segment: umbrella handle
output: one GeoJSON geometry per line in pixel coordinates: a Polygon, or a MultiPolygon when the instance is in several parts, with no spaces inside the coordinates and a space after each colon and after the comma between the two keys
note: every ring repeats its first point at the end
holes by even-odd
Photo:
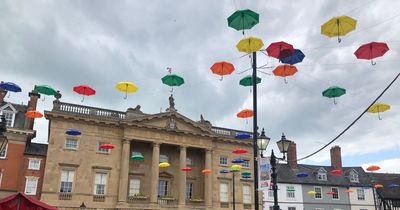
{"type": "Polygon", "coordinates": [[[287,84],[288,84],[288,82],[285,76],[284,79],[284,83],[287,84]]]}
{"type": "Polygon", "coordinates": [[[339,35],[338,38],[338,43],[341,43],[341,39],[339,35]]]}
{"type": "Polygon", "coordinates": [[[220,76],[222,77],[218,80],[223,81],[223,76],[220,76]]]}
{"type": "Polygon", "coordinates": [[[42,101],[45,101],[45,96],[43,94],[43,97],[42,101]]]}
{"type": "Polygon", "coordinates": [[[81,102],[84,102],[84,95],[81,100],[81,102]]]}
{"type": "Polygon", "coordinates": [[[379,108],[378,109],[378,119],[381,120],[382,120],[382,119],[380,115],[379,108]]]}
{"type": "Polygon", "coordinates": [[[173,87],[172,85],[170,92],[171,93],[173,93],[173,87]]]}
{"type": "Polygon", "coordinates": [[[124,97],[123,98],[123,99],[127,99],[127,91],[124,93],[126,93],[124,97]]]}
{"type": "Polygon", "coordinates": [[[335,97],[334,100],[334,104],[337,105],[337,102],[335,97]]]}
{"type": "Polygon", "coordinates": [[[7,99],[8,98],[10,98],[11,93],[8,93],[7,99]]]}
{"type": "Polygon", "coordinates": [[[372,59],[371,61],[371,65],[374,66],[376,65],[376,61],[375,63],[372,59]]]}

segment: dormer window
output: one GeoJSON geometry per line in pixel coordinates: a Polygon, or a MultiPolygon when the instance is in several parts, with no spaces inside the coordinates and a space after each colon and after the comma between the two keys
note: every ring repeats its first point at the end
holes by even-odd
{"type": "Polygon", "coordinates": [[[327,181],[327,172],[324,168],[320,168],[318,171],[317,175],[317,179],[320,181],[327,181]]]}
{"type": "Polygon", "coordinates": [[[350,182],[357,183],[359,183],[359,179],[358,174],[355,170],[351,170],[353,171],[350,171],[350,177],[349,175],[350,181],[350,182]]]}
{"type": "Polygon", "coordinates": [[[4,116],[6,120],[6,126],[9,127],[14,127],[14,125],[15,115],[17,111],[16,110],[11,104],[7,104],[2,107],[0,107],[0,115],[4,115],[4,116]]]}

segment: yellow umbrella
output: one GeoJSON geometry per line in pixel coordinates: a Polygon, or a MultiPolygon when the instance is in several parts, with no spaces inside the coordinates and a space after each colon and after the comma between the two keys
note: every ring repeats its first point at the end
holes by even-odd
{"type": "Polygon", "coordinates": [[[159,164],[159,167],[162,168],[166,168],[170,166],[171,165],[167,162],[163,162],[159,164]]]}
{"type": "Polygon", "coordinates": [[[242,169],[242,165],[239,165],[235,164],[237,165],[233,165],[232,164],[231,169],[237,169],[241,170],[242,169]]]}
{"type": "Polygon", "coordinates": [[[117,90],[122,91],[120,92],[124,92],[126,93],[124,97],[125,100],[127,97],[128,92],[129,93],[136,92],[138,89],[138,87],[134,84],[131,82],[123,81],[125,82],[120,82],[115,86],[117,90]]]}
{"type": "Polygon", "coordinates": [[[307,193],[310,195],[315,195],[317,193],[314,191],[308,191],[307,193]]]}
{"type": "Polygon", "coordinates": [[[370,113],[378,113],[378,117],[380,121],[381,120],[380,113],[380,112],[384,112],[390,109],[390,105],[389,104],[381,103],[376,103],[374,104],[370,107],[369,107],[367,111],[370,113]]]}
{"type": "Polygon", "coordinates": [[[340,36],[344,36],[355,29],[357,21],[354,19],[350,17],[346,16],[336,16],[338,17],[334,17],[325,23],[321,26],[321,34],[325,35],[329,37],[333,37],[337,36],[338,38],[338,42],[340,43],[341,41],[340,36]]]}
{"type": "Polygon", "coordinates": [[[248,37],[250,38],[241,39],[236,46],[239,52],[243,52],[250,53],[258,51],[264,46],[264,44],[262,40],[258,38],[252,37],[248,37]]]}

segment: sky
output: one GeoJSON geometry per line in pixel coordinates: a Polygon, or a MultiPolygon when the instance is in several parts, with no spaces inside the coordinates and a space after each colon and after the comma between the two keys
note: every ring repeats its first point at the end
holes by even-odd
{"type": "MultiPolygon", "coordinates": [[[[271,149],[278,151],[275,142],[280,140],[282,132],[289,139],[296,142],[298,157],[303,157],[319,149],[334,138],[365,110],[396,76],[400,71],[397,65],[400,61],[400,0],[361,0],[313,1],[312,5],[309,0],[270,0],[260,1],[248,0],[194,1],[172,0],[137,1],[50,1],[46,0],[30,1],[0,0],[0,80],[15,82],[24,90],[20,93],[11,93],[7,101],[26,104],[28,100],[28,93],[36,85],[47,84],[63,93],[60,101],[122,111],[140,104],[141,110],[147,113],[159,113],[167,108],[171,88],[161,83],[161,78],[168,74],[167,68],[172,68],[172,72],[183,77],[186,83],[173,89],[173,94],[178,112],[196,121],[200,119],[200,113],[215,126],[252,131],[252,120],[237,119],[236,113],[243,109],[252,109],[252,95],[250,87],[239,86],[239,79],[250,74],[250,58],[236,49],[236,45],[240,39],[251,36],[262,38],[265,50],[272,42],[284,41],[303,51],[306,56],[302,63],[296,65],[298,72],[284,83],[283,79],[272,74],[272,70],[279,65],[279,61],[260,52],[257,53],[257,65],[262,67],[257,74],[263,80],[258,86],[258,127],[266,129],[266,135],[272,139],[266,154],[270,154],[271,149]],[[356,29],[342,38],[342,42],[338,43],[336,38],[330,38],[320,34],[320,26],[333,16],[347,15],[357,20],[356,29]],[[227,17],[239,9],[250,9],[260,14],[259,24],[243,33],[227,26],[227,17]],[[390,49],[383,57],[377,58],[375,67],[367,60],[358,60],[353,53],[361,45],[372,41],[386,42],[390,49]],[[231,62],[237,69],[221,81],[209,70],[212,64],[220,61],[231,62]],[[336,106],[331,99],[322,96],[321,92],[333,85],[345,88],[347,93],[340,97],[336,106]],[[131,81],[140,88],[123,100],[124,94],[116,90],[115,85],[122,81],[131,81]],[[97,93],[81,102],[81,96],[72,91],[73,86],[86,84],[96,89],[97,93]]],[[[400,99],[399,95],[400,81],[396,81],[378,101],[391,104],[391,109],[381,115],[381,121],[376,114],[367,113],[340,138],[321,152],[299,163],[330,165],[329,147],[339,145],[342,149],[343,166],[366,166],[377,164],[382,167],[381,172],[400,173],[400,99]]],[[[48,122],[43,118],[36,121],[37,136],[35,142],[46,143],[48,122]]],[[[46,97],[38,103],[38,111],[52,110],[52,97],[46,97]]]]}

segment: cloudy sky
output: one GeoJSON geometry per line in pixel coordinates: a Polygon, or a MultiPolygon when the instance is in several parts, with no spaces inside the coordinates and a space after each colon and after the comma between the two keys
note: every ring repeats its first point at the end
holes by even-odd
{"type": "MultiPolygon", "coordinates": [[[[235,44],[244,37],[242,33],[228,27],[226,18],[236,10],[248,8],[260,14],[260,23],[244,35],[262,38],[266,47],[272,42],[285,41],[302,50],[306,56],[303,62],[297,65],[298,73],[288,79],[288,85],[282,79],[268,74],[280,63],[276,60],[258,52],[257,63],[267,67],[257,74],[263,79],[258,88],[258,123],[273,140],[269,149],[276,148],[275,143],[284,131],[287,138],[297,142],[299,158],[307,155],[331,140],[355,119],[383,90],[399,72],[400,32],[400,0],[361,0],[313,1],[312,5],[308,0],[269,1],[221,0],[186,1],[180,0],[128,1],[28,1],[5,0],[0,2],[0,80],[18,83],[23,89],[23,93],[13,94],[7,100],[16,103],[27,103],[29,91],[37,84],[47,84],[63,92],[62,101],[123,111],[140,103],[143,112],[156,113],[167,108],[170,88],[162,84],[160,78],[167,74],[167,66],[185,79],[185,84],[173,90],[176,106],[180,113],[194,120],[199,120],[201,114],[214,125],[252,131],[252,120],[236,119],[236,113],[245,108],[252,108],[252,97],[250,89],[239,85],[239,80],[252,72],[239,73],[250,67],[250,59],[237,51],[235,44]],[[334,16],[347,15],[358,20],[356,30],[343,37],[341,43],[320,34],[320,26],[334,16]],[[376,59],[377,65],[372,67],[369,61],[357,60],[353,53],[360,45],[372,41],[387,42],[390,49],[383,57],[376,59]],[[222,81],[208,69],[212,64],[223,60],[233,63],[237,69],[222,81]],[[321,91],[333,85],[344,87],[348,92],[334,105],[332,100],[321,96],[321,91]],[[127,100],[114,88],[119,81],[130,81],[139,86],[139,91],[129,95],[127,100]],[[86,84],[96,89],[98,94],[87,98],[82,104],[80,96],[72,91],[72,86],[86,84]]],[[[344,165],[350,166],[379,164],[383,167],[382,172],[400,172],[400,131],[400,81],[397,81],[383,96],[379,101],[391,104],[391,109],[382,114],[383,120],[379,120],[376,114],[366,114],[347,132],[332,145],[341,145],[344,165]]],[[[320,153],[301,162],[311,164],[329,164],[329,147],[320,153]]],[[[38,134],[35,142],[47,142],[47,120],[41,119],[35,124],[38,134]]],[[[40,111],[51,110],[53,98],[47,97],[44,101],[40,101],[38,107],[40,111]]]]}

